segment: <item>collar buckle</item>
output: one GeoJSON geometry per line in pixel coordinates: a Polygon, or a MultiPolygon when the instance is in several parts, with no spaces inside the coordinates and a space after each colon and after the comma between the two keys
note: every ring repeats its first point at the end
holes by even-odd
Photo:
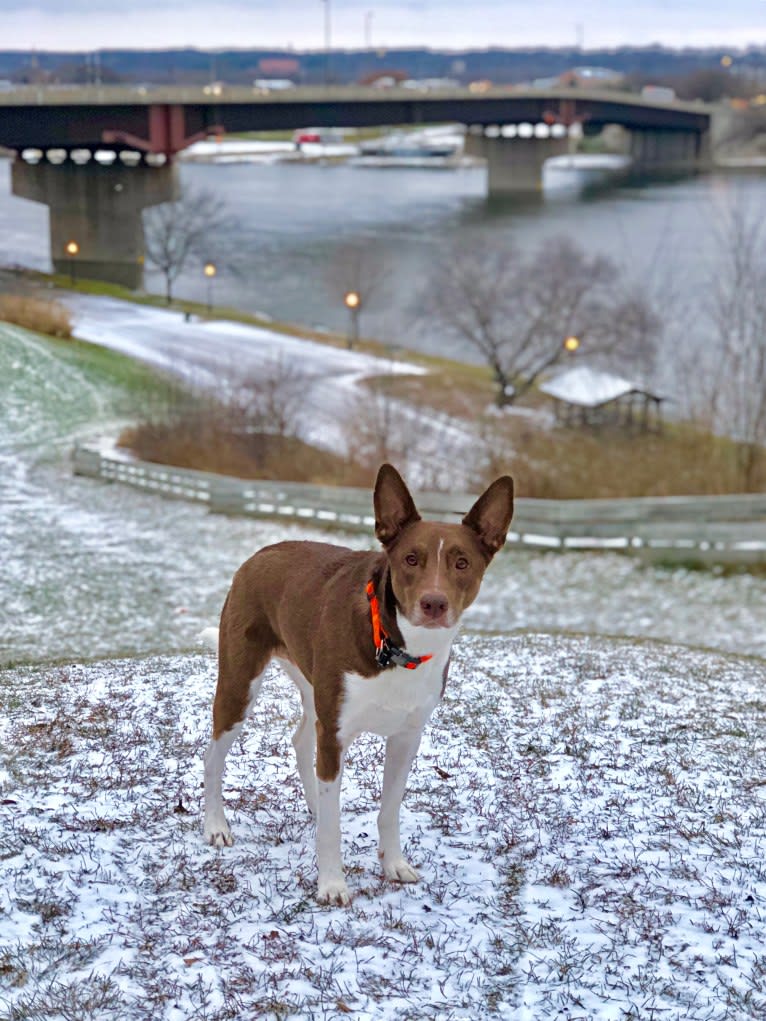
{"type": "Polygon", "coordinates": [[[394,654],[399,651],[392,645],[387,635],[376,649],[375,656],[376,662],[383,670],[394,665],[394,654]]]}
{"type": "Polygon", "coordinates": [[[376,664],[382,669],[392,668],[396,666],[412,670],[416,669],[420,664],[431,659],[432,655],[427,655],[415,657],[411,656],[404,650],[394,645],[380,622],[380,613],[378,601],[374,588],[373,582],[369,581],[366,588],[366,593],[370,604],[376,664]]]}

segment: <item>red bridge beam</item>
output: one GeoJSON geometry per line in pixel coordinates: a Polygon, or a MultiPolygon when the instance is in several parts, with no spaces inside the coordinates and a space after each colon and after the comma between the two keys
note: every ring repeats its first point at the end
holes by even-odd
{"type": "Polygon", "coordinates": [[[202,130],[186,135],[185,108],[180,104],[151,104],[148,109],[148,138],[143,138],[127,131],[110,129],[102,131],[102,139],[105,144],[124,144],[143,152],[165,155],[170,158],[195,142],[204,139],[211,134],[222,134],[224,130],[223,125],[212,125],[202,130]]]}

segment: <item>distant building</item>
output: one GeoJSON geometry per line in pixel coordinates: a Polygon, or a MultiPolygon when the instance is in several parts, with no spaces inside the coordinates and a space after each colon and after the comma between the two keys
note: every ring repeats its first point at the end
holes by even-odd
{"type": "Polygon", "coordinates": [[[294,79],[296,75],[300,72],[300,61],[295,58],[282,57],[278,58],[274,57],[259,59],[257,67],[259,72],[265,78],[287,78],[294,79]]]}
{"type": "Polygon", "coordinates": [[[660,102],[673,102],[676,98],[676,94],[674,89],[670,87],[649,84],[643,86],[641,90],[641,97],[660,102]]]}
{"type": "Polygon", "coordinates": [[[409,75],[405,72],[400,70],[387,70],[383,71],[379,71],[366,75],[360,79],[359,84],[376,88],[389,88],[394,87],[409,79],[409,75]]]}
{"type": "Polygon", "coordinates": [[[584,88],[613,87],[623,85],[626,76],[621,72],[613,69],[602,67],[590,67],[584,66],[570,69],[556,76],[532,80],[531,86],[535,88],[556,88],[562,86],[568,86],[584,88]]]}
{"type": "Polygon", "coordinates": [[[643,431],[660,431],[662,424],[662,403],[665,399],[639,384],[614,374],[585,366],[578,366],[559,373],[540,385],[540,390],[554,400],[557,422],[565,425],[604,426],[614,426],[643,431]]]}

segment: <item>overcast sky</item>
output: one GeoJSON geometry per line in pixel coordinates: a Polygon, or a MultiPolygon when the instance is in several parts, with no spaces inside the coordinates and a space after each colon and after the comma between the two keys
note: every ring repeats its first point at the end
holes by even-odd
{"type": "Polygon", "coordinates": [[[487,46],[510,47],[583,43],[586,48],[658,42],[671,46],[712,46],[737,47],[766,43],[766,0],[638,0],[634,3],[613,0],[309,0],[129,0],[0,0],[0,49],[81,49],[147,47],[253,48],[293,46],[300,49],[320,49],[324,47],[326,2],[330,6],[331,41],[337,47],[363,47],[369,40],[375,47],[424,46],[456,49],[487,46]]]}

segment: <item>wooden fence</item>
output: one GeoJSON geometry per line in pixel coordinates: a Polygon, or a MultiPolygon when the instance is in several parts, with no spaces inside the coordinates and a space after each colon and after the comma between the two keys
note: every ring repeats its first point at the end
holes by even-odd
{"type": "MultiPolygon", "coordinates": [[[[660,561],[686,561],[707,564],[766,564],[766,493],[748,495],[559,501],[518,498],[508,545],[555,549],[613,549],[660,561]]],[[[352,531],[371,532],[374,524],[371,493],[368,489],[322,486],[285,482],[246,480],[135,460],[79,444],[72,453],[75,474],[123,483],[170,498],[198,501],[216,513],[287,519],[352,531]]],[[[475,500],[474,494],[423,492],[416,494],[417,506],[424,517],[458,521],[475,500]]]]}

